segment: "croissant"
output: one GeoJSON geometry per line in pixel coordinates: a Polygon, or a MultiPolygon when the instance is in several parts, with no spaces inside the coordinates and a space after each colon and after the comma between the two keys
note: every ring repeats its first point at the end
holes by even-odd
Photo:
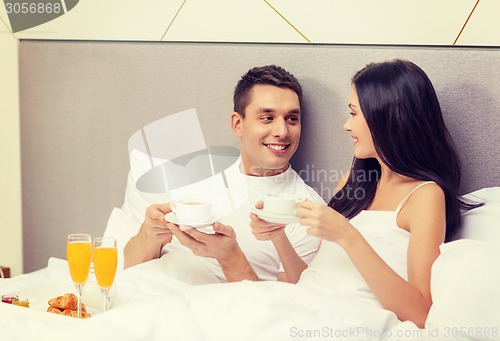
{"type": "MultiPolygon", "coordinates": [[[[72,310],[66,309],[61,312],[62,315],[69,316],[77,318],[78,316],[78,311],[76,310],[72,310]]],[[[92,316],[87,312],[84,312],[82,309],[82,318],[87,318],[92,316]]]]}
{"type": "MultiPolygon", "coordinates": [[[[62,296],[56,297],[48,301],[49,306],[47,312],[55,313],[57,314],[74,317],[78,317],[78,299],[74,294],[70,293],[62,296]]],[[[92,316],[87,312],[85,305],[82,301],[81,305],[82,311],[82,318],[87,318],[92,316]]]]}
{"type": "MultiPolygon", "coordinates": [[[[71,310],[67,309],[63,310],[56,308],[52,307],[48,307],[47,312],[58,314],[66,316],[70,316],[76,318],[78,317],[78,311],[76,310],[71,310]]],[[[82,311],[82,318],[87,318],[92,317],[90,316],[92,315],[87,312],[82,311]]]]}
{"type": "Polygon", "coordinates": [[[74,294],[70,293],[68,294],[64,294],[66,295],[56,297],[48,301],[49,306],[51,307],[58,308],[63,310],[67,309],[72,310],[77,310],[78,306],[78,300],[77,298],[74,294]]]}
{"type": "Polygon", "coordinates": [[[47,310],[47,312],[56,313],[56,314],[60,314],[63,312],[60,309],[52,307],[49,306],[47,310]]]}

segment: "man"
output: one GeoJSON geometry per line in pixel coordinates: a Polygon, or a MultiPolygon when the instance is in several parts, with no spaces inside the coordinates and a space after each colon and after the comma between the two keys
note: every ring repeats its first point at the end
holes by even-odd
{"type": "Polygon", "coordinates": [[[301,133],[301,109],[302,89],[296,78],[281,67],[269,65],[251,69],[241,77],[234,91],[234,111],[231,116],[231,126],[234,132],[240,139],[240,159],[226,171],[233,202],[238,203],[233,211],[218,222],[213,224],[213,233],[206,233],[200,230],[188,229],[183,231],[176,225],[165,221],[165,214],[171,211],[170,203],[150,206],[147,210],[145,219],[137,235],[132,238],[125,247],[125,268],[130,266],[160,257],[164,254],[171,256],[183,252],[176,260],[193,257],[221,281],[258,280],[277,280],[289,281],[280,260],[280,254],[287,254],[284,250],[293,247],[300,258],[309,263],[316,251],[320,241],[308,235],[305,227],[298,224],[278,225],[266,237],[267,241],[260,241],[255,238],[249,225],[249,215],[255,204],[265,193],[292,194],[305,199],[322,202],[321,197],[305,184],[290,166],[288,162],[297,149],[301,133]]]}

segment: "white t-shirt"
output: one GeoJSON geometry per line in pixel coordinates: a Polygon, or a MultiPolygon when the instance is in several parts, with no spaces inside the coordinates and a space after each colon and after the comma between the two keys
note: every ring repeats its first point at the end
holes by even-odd
{"type": "MultiPolygon", "coordinates": [[[[204,186],[203,194],[213,203],[216,216],[223,216],[219,221],[223,224],[232,226],[235,231],[238,244],[259,278],[263,280],[276,280],[278,273],[283,271],[276,249],[271,241],[260,241],[255,238],[251,231],[249,214],[257,201],[262,199],[267,193],[291,195],[317,202],[324,202],[322,198],[298,176],[296,172],[289,167],[285,172],[274,176],[262,177],[244,175],[240,170],[241,158],[235,163],[223,172],[218,186],[212,183],[209,190],[204,186]],[[224,184],[222,190],[220,184],[224,184]]],[[[215,259],[195,256],[191,250],[181,244],[175,237],[171,242],[162,249],[162,258],[167,258],[164,262],[175,261],[176,273],[182,272],[182,267],[188,268],[193,272],[195,268],[202,272],[205,268],[219,281],[226,281],[222,270],[215,259]]],[[[316,252],[319,244],[319,239],[307,234],[307,227],[297,224],[286,225],[285,232],[300,257],[309,265],[316,252]]],[[[173,200],[188,196],[190,191],[199,194],[201,186],[195,186],[176,193],[171,192],[173,200]]],[[[213,229],[209,227],[201,230],[208,233],[213,233],[213,229]]],[[[169,268],[174,266],[170,263],[169,268]]]]}

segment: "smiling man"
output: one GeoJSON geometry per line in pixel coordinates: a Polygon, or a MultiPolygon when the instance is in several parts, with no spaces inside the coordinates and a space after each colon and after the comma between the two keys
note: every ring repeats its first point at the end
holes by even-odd
{"type": "Polygon", "coordinates": [[[255,84],[242,101],[248,105],[237,105],[231,118],[233,131],[241,139],[241,154],[244,173],[248,175],[261,176],[275,175],[284,172],[289,166],[288,162],[297,149],[301,132],[301,115],[299,95],[292,89],[263,84],[255,84]]]}
{"type": "Polygon", "coordinates": [[[145,219],[137,235],[130,240],[125,248],[125,267],[127,267],[161,257],[166,262],[175,263],[177,267],[187,268],[186,263],[198,265],[188,267],[194,271],[207,271],[219,281],[260,280],[281,280],[294,282],[298,279],[287,279],[280,256],[288,253],[287,249],[294,248],[298,256],[308,264],[316,253],[320,240],[308,235],[305,227],[298,224],[278,224],[264,237],[255,238],[249,225],[249,216],[256,202],[269,193],[294,196],[315,201],[323,202],[320,196],[302,180],[290,166],[289,161],[297,149],[301,133],[301,110],[302,88],[294,76],[279,66],[269,65],[250,69],[239,81],[234,92],[234,111],[231,116],[231,128],[240,139],[240,159],[225,171],[234,208],[229,214],[213,225],[212,233],[195,229],[182,230],[176,225],[165,221],[165,214],[171,211],[170,203],[153,205],[147,209],[145,219]]]}

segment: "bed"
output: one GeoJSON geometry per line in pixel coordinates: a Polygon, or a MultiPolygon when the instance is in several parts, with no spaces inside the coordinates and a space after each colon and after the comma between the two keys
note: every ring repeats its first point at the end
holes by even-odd
{"type": "MultiPolygon", "coordinates": [[[[45,312],[48,299],[74,290],[65,259],[51,258],[46,268],[31,273],[0,281],[0,293],[13,293],[30,300],[31,309],[1,303],[2,339],[8,340],[51,340],[57,335],[63,335],[74,340],[103,340],[107,339],[132,340],[233,340],[279,340],[312,339],[369,340],[499,340],[500,309],[500,273],[498,269],[500,255],[498,223],[500,208],[500,188],[484,188],[469,195],[486,202],[484,206],[465,214],[460,239],[442,245],[441,252],[432,269],[432,284],[433,303],[424,329],[418,329],[412,322],[399,322],[392,312],[379,308],[352,294],[328,294],[299,285],[277,282],[200,283],[198,276],[179,278],[168,272],[161,258],[118,272],[113,290],[113,307],[107,312],[99,311],[100,295],[94,279],[90,277],[82,298],[95,315],[87,320],[78,320],[45,312]]],[[[127,222],[123,211],[115,208],[109,228],[116,228],[113,223],[120,223],[123,228],[127,222]]]]}
{"type": "MultiPolygon", "coordinates": [[[[500,188],[498,134],[500,127],[500,73],[497,68],[500,58],[498,49],[470,49],[352,46],[324,46],[228,44],[161,44],[22,41],[20,45],[21,112],[24,208],[23,213],[25,240],[25,274],[0,281],[0,294],[13,293],[30,299],[31,309],[0,303],[1,337],[6,340],[48,340],[61,335],[76,340],[110,339],[131,340],[298,340],[324,339],[357,340],[500,340],[500,188]],[[485,202],[484,206],[463,214],[463,222],[456,240],[442,245],[441,254],[433,266],[431,288],[434,301],[424,329],[418,329],[412,322],[399,322],[394,314],[349,294],[327,294],[304,286],[275,282],[216,283],[208,277],[190,275],[189,269],[166,270],[166,263],[159,259],[118,272],[113,290],[113,307],[106,313],[99,311],[99,292],[91,276],[83,298],[95,312],[93,317],[82,321],[46,313],[47,299],[74,290],[64,256],[64,239],[68,232],[62,226],[84,221],[78,228],[95,236],[102,234],[118,237],[121,253],[127,239],[137,231],[147,204],[169,200],[168,194],[138,187],[139,180],[146,171],[137,170],[132,152],[147,126],[195,105],[204,141],[200,149],[210,146],[237,147],[237,142],[220,134],[220,127],[226,122],[231,108],[229,94],[239,75],[251,66],[274,62],[294,71],[305,87],[305,111],[301,147],[292,161],[294,167],[326,200],[337,175],[349,166],[348,139],[339,134],[343,122],[350,75],[368,62],[396,57],[411,59],[428,71],[440,97],[445,118],[463,161],[464,177],[460,194],[485,202]],[[76,196],[87,209],[65,214],[76,196]],[[146,86],[167,89],[176,96],[163,96],[162,91],[140,92],[146,86]],[[131,69],[131,60],[144,60],[137,72],[123,73],[123,68],[131,69]],[[55,248],[43,237],[48,230],[60,239],[55,248]],[[50,140],[54,127],[48,120],[56,121],[59,133],[72,128],[72,134],[60,134],[50,140]],[[112,84],[133,84],[118,91],[109,91],[112,84]],[[78,159],[66,151],[77,149],[78,159]],[[102,134],[107,128],[112,127],[114,134],[102,134]],[[214,78],[221,83],[221,87],[213,87],[214,78]],[[328,170],[326,179],[320,170],[328,170]],[[137,96],[132,101],[129,92],[137,96]]],[[[235,156],[226,149],[224,155],[235,156]]]]}

